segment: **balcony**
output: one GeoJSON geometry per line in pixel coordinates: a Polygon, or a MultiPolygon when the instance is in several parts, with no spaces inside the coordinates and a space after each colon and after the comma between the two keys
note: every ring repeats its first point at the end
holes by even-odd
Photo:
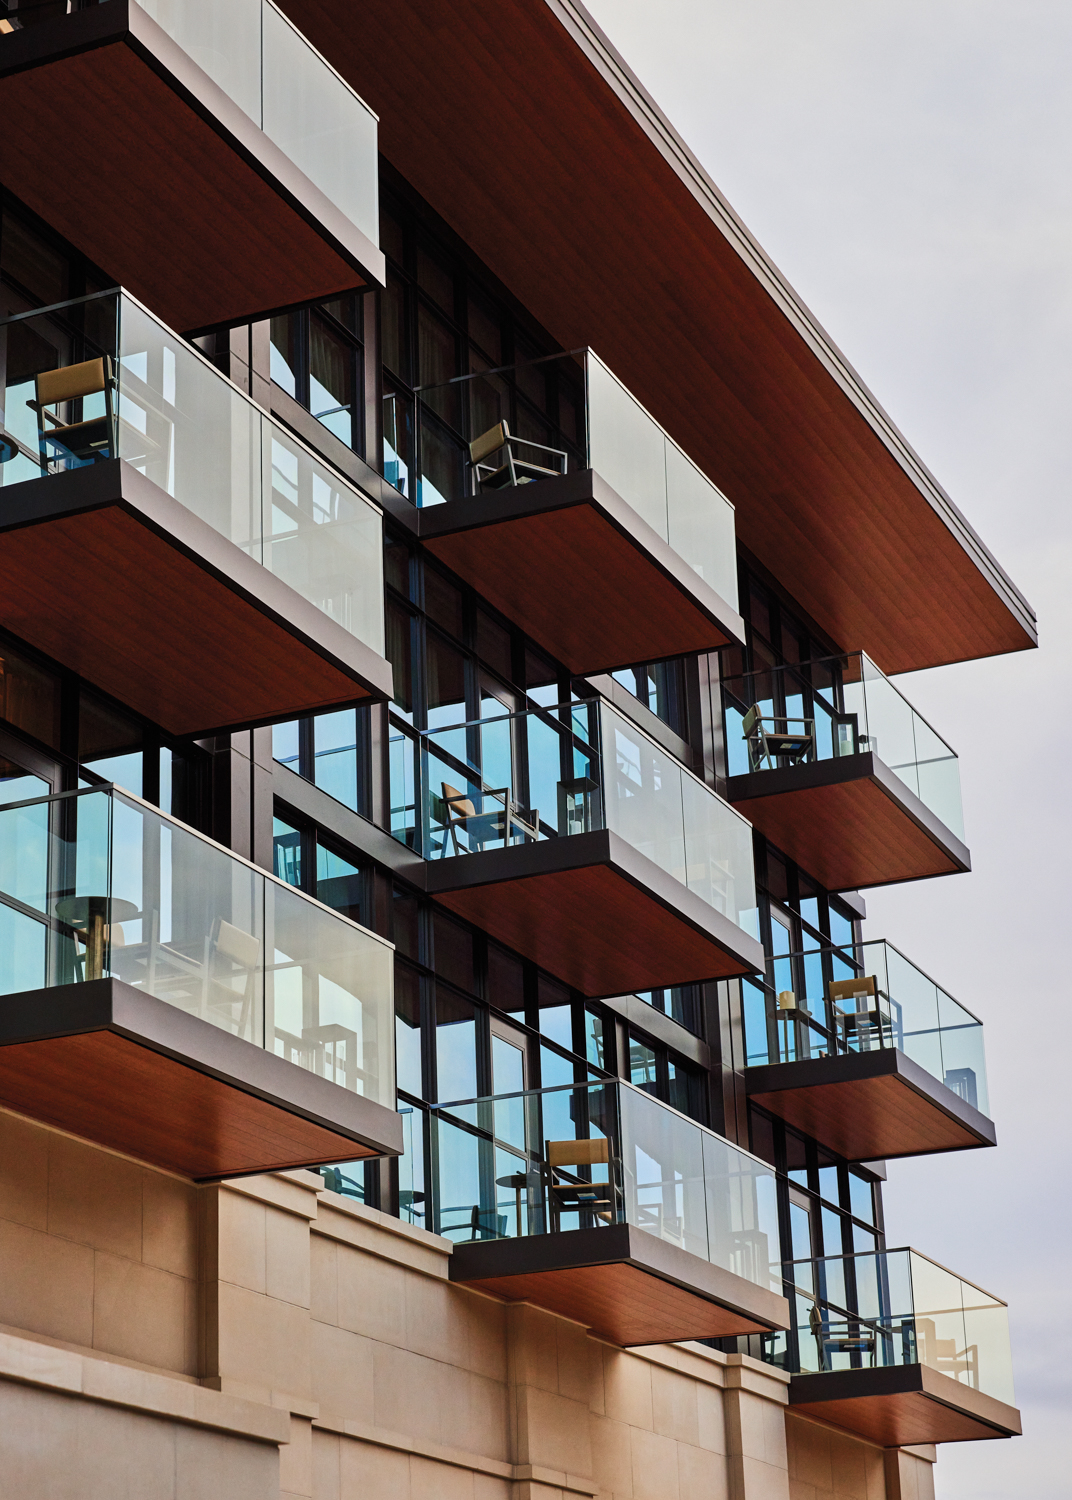
{"type": "Polygon", "coordinates": [[[757,931],[751,828],[744,819],[608,703],[594,698],[561,706],[493,717],[412,735],[394,727],[391,748],[392,833],[425,855],[425,887],[437,900],[589,996],[605,996],[754,972],[764,964],[757,931]]]}
{"type": "Polygon", "coordinates": [[[795,1325],[788,1340],[777,1338],[772,1358],[795,1372],[790,1387],[790,1405],[801,1412],[836,1424],[886,1448],[1020,1435],[1021,1425],[1015,1402],[1006,1305],[912,1249],[899,1250],[794,1262],[786,1267],[787,1293],[791,1290],[795,1325]]]}
{"type": "Polygon", "coordinates": [[[105,788],[6,805],[0,820],[0,1105],[86,1139],[198,1181],[400,1152],[403,1132],[394,1108],[393,949],[374,935],[128,794],[105,788]]]}
{"type": "Polygon", "coordinates": [[[510,1300],[526,1301],[591,1327],[603,1337],[624,1346],[787,1328],[789,1307],[779,1294],[778,1227],[774,1172],[763,1163],[646,1094],[621,1081],[605,1081],[440,1105],[430,1113],[433,1223],[438,1232],[454,1242],[450,1278],[510,1300]]]}
{"type": "Polygon", "coordinates": [[[989,1115],[982,1023],[886,941],[872,941],[844,951],[832,948],[776,957],[770,962],[768,986],[745,984],[744,1018],[747,1095],[755,1102],[851,1161],[878,1160],[995,1145],[996,1136],[989,1115]]]}
{"type": "Polygon", "coordinates": [[[829,890],[857,889],[969,870],[971,857],[964,843],[958,760],[954,753],[865,654],[853,654],[729,676],[722,680],[729,801],[744,809],[760,831],[829,890]]]}
{"type": "Polygon", "coordinates": [[[4,184],[87,255],[184,331],[248,319],[280,307],[337,294],[385,278],[378,244],[377,118],[269,0],[145,0],[77,0],[70,15],[65,4],[0,2],[0,104],[5,120],[4,184]]]}
{"type": "Polygon", "coordinates": [[[128,294],[113,291],[0,321],[0,623],[174,735],[202,733],[391,696],[392,674],[384,655],[381,513],[128,294]]]}
{"type": "Polygon", "coordinates": [[[591,350],[577,353],[489,371],[419,390],[416,414],[405,411],[400,397],[388,395],[385,417],[387,476],[420,508],[414,522],[425,546],[577,674],[704,651],[744,638],[737,607],[736,548],[733,507],[591,350]],[[479,465],[471,464],[468,444],[502,423],[511,435],[508,447],[488,451],[479,465]],[[416,450],[415,481],[409,455],[416,450]]]}

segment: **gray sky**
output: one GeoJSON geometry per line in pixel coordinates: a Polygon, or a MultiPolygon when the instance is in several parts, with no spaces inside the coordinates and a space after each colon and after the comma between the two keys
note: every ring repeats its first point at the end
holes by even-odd
{"type": "Polygon", "coordinates": [[[960,753],[966,827],[975,872],[868,894],[868,936],[889,938],[984,1020],[997,1149],[893,1164],[885,1197],[889,1244],[909,1243],[1009,1301],[1022,1439],[943,1446],[936,1474],[938,1500],[1067,1500],[1072,1494],[1072,1328],[1068,1151],[1072,1060],[1069,895],[1060,884],[1071,833],[1068,761],[1072,750],[1072,415],[1072,6],[1065,0],[737,0],[586,0],[592,12],[689,143],[726,196],[1036,608],[1043,649],[899,679],[915,704],[960,753]]]}

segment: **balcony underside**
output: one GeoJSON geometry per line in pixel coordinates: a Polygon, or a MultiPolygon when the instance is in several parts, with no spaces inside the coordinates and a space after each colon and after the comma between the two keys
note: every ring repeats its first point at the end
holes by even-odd
{"type": "Polygon", "coordinates": [[[837,1425],[883,1447],[894,1447],[1015,1436],[1022,1433],[1019,1410],[973,1389],[923,1364],[792,1376],[789,1397],[792,1409],[837,1425]]]}
{"type": "Polygon", "coordinates": [[[123,461],[114,460],[0,489],[0,624],[174,735],[199,734],[315,712],[392,694],[390,664],[123,461]]]}
{"type": "Polygon", "coordinates": [[[121,0],[108,3],[0,38],[0,108],[5,122],[4,185],[174,328],[189,330],[257,315],[285,305],[333,295],[383,277],[383,256],[142,10],[121,0]]]}
{"type": "Polygon", "coordinates": [[[403,1145],[399,1115],[120,981],[105,979],[0,997],[0,1104],[29,1117],[191,1179],[203,1180],[400,1153],[403,1145]]]}
{"type": "Polygon", "coordinates": [[[780,1296],[631,1225],[619,1224],[605,1227],[458,1245],[451,1256],[450,1279],[513,1301],[524,1301],[584,1324],[603,1337],[624,1347],[692,1339],[725,1337],[787,1327],[789,1306],[780,1296]]]}
{"type": "Polygon", "coordinates": [[[726,796],[769,840],[829,890],[854,890],[970,870],[970,854],[964,844],[873,754],[868,753],[730,777],[726,796]]]}
{"type": "Polygon", "coordinates": [[[748,1068],[744,1074],[749,1099],[850,1161],[872,1161],[991,1146],[997,1142],[993,1122],[895,1047],[883,1049],[748,1068]]]}
{"type": "Polygon", "coordinates": [[[1036,638],[1031,610],[720,195],[706,174],[581,5],[569,0],[455,0],[449,26],[440,25],[422,0],[363,0],[360,26],[353,26],[351,0],[283,0],[282,8],[381,116],[381,148],[386,159],[435,209],[566,350],[588,343],[737,506],[737,535],[832,639],[857,641],[888,674],[1031,646],[1036,638]],[[505,161],[514,191],[488,189],[502,182],[505,161]]]}
{"type": "Polygon", "coordinates": [[[691,653],[708,652],[744,638],[740,616],[684,562],[597,474],[587,470],[555,479],[484,494],[419,511],[419,534],[426,547],[574,673],[582,675],[691,653]]]}
{"type": "Polygon", "coordinates": [[[427,892],[441,903],[588,996],[597,997],[756,972],[763,965],[761,946],[732,922],[615,835],[605,830],[429,862],[425,870],[427,892]]]}

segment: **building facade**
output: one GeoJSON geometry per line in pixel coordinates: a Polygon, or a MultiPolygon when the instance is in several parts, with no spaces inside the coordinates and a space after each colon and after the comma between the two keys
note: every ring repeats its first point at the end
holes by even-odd
{"type": "Polygon", "coordinates": [[[0,617],[0,1496],[151,1500],[439,1500],[927,1500],[940,1444],[1018,1435],[1005,1304],[900,1240],[881,1205],[887,1160],[994,1146],[979,1018],[865,921],[868,888],[968,872],[957,755],[896,685],[900,673],[1034,646],[1033,611],[576,1],[394,0],[0,0],[0,617]]]}

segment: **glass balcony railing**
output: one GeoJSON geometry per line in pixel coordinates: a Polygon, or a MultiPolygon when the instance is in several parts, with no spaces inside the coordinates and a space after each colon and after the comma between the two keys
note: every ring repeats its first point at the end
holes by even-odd
{"type": "Polygon", "coordinates": [[[925,1365],[964,1386],[1015,1406],[1007,1305],[913,1250],[905,1249],[792,1262],[785,1265],[786,1289],[795,1317],[791,1343],[783,1334],[765,1340],[768,1359],[804,1373],[925,1365]]]}
{"type": "Polygon", "coordinates": [[[513,1238],[627,1223],[760,1286],[781,1292],[775,1174],[769,1166],[632,1085],[610,1080],[438,1105],[429,1113],[432,1207],[435,1230],[456,1243],[513,1238]]]}
{"type": "Polygon", "coordinates": [[[394,1109],[393,949],[378,937],[130,795],[109,787],[0,806],[0,994],[10,994],[112,977],[386,1107],[394,1109]]]}
{"type": "Polygon", "coordinates": [[[747,1065],[754,1065],[892,1048],[900,1050],[972,1106],[990,1116],[982,1023],[887,941],[877,939],[844,949],[826,948],[779,956],[769,961],[769,984],[763,989],[753,981],[744,982],[744,1015],[747,1065]]]}
{"type": "Polygon", "coordinates": [[[852,653],[784,667],[761,667],[751,673],[731,675],[722,679],[728,775],[826,760],[872,751],[955,835],[964,838],[958,756],[864,653],[852,653]]]}
{"type": "MultiPolygon", "coordinates": [[[[379,241],[378,171],[378,118],[270,0],[137,0],[141,6],[263,132],[376,246],[379,241]]],[[[11,30],[38,23],[108,0],[0,0],[0,19],[7,18],[11,30]]]]}
{"type": "Polygon", "coordinates": [[[7,340],[6,382],[0,396],[0,487],[117,457],[122,458],[382,657],[384,649],[382,518],[378,510],[126,292],[112,291],[0,320],[0,340],[7,340]]]}
{"type": "Polygon", "coordinates": [[[734,507],[590,349],[523,364],[481,371],[445,383],[418,388],[416,414],[409,411],[400,396],[388,394],[385,415],[385,470],[387,478],[420,506],[438,505],[476,492],[592,468],[713,589],[736,610],[738,598],[734,507]],[[508,446],[488,450],[479,463],[472,461],[470,446],[501,424],[507,424],[508,446]],[[407,455],[416,448],[417,476],[414,484],[407,455]]]}
{"type": "Polygon", "coordinates": [[[487,699],[491,717],[411,735],[392,724],[391,755],[392,833],[412,846],[419,842],[428,859],[444,859],[608,828],[754,937],[758,932],[751,825],[605,700],[595,699],[504,715],[497,700],[487,699]]]}

